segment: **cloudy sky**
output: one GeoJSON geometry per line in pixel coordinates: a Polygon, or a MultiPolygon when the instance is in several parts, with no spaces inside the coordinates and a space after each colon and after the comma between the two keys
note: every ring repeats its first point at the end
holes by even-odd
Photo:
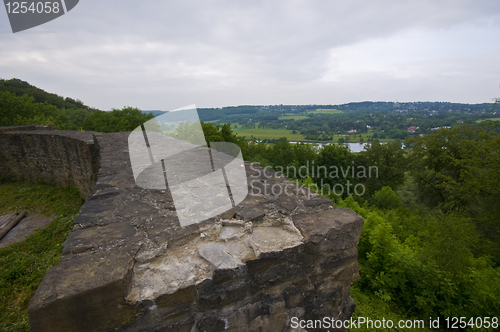
{"type": "Polygon", "coordinates": [[[90,106],[105,110],[130,106],[146,109],[170,110],[192,104],[202,107],[219,107],[233,105],[299,104],[336,104],[354,101],[443,101],[473,103],[491,102],[493,97],[500,97],[500,0],[433,0],[403,1],[373,0],[343,1],[207,0],[203,1],[117,0],[84,0],[68,13],[53,21],[32,29],[13,34],[5,10],[0,8],[0,78],[20,78],[47,91],[81,100],[90,106]]]}

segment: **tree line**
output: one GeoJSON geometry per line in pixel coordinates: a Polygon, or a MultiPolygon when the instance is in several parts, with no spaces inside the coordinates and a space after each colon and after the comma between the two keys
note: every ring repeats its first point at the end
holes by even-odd
{"type": "Polygon", "coordinates": [[[70,99],[51,94],[32,86],[25,82],[14,79],[8,81],[0,80],[0,126],[11,126],[35,124],[54,124],[59,130],[84,130],[106,132],[131,131],[144,122],[153,118],[153,114],[145,114],[137,108],[127,107],[121,109],[113,109],[110,113],[90,108],[78,101],[74,102],[70,99]],[[2,88],[11,90],[15,92],[1,91],[2,88]]]}

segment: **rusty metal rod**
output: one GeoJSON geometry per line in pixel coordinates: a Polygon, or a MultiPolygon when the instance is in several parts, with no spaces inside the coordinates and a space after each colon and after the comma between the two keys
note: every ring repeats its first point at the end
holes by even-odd
{"type": "Polygon", "coordinates": [[[0,240],[14,227],[17,225],[20,220],[24,218],[24,217],[27,213],[28,212],[24,211],[17,215],[17,217],[10,221],[5,228],[0,231],[0,240]]]}

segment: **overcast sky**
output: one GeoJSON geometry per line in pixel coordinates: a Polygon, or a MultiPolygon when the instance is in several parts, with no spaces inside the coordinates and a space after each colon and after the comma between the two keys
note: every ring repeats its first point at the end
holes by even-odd
{"type": "Polygon", "coordinates": [[[130,106],[148,110],[170,110],[192,104],[202,107],[219,107],[233,105],[301,104],[336,104],[354,101],[443,101],[473,103],[492,102],[492,98],[500,96],[500,0],[338,1],[283,1],[229,0],[225,1],[83,0],[72,10],[59,18],[38,27],[12,34],[5,9],[0,8],[0,78],[19,78],[50,92],[81,100],[90,106],[105,110],[130,106]]]}

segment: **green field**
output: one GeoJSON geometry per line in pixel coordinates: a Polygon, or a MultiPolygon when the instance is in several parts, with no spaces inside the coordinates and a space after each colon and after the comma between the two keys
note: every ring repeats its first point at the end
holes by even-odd
{"type": "Polygon", "coordinates": [[[476,123],[479,123],[485,121],[500,121],[500,118],[485,118],[487,119],[482,119],[476,120],[476,123]]]}
{"type": "Polygon", "coordinates": [[[334,109],[318,109],[315,111],[311,111],[307,113],[318,114],[337,114],[342,113],[342,111],[334,109]]]}
{"type": "Polygon", "coordinates": [[[299,115],[284,115],[286,116],[282,116],[277,119],[282,120],[289,119],[300,120],[309,118],[307,116],[299,115]]]}
{"type": "MultiPolygon", "coordinates": [[[[281,129],[265,129],[253,128],[249,129],[243,128],[237,123],[238,128],[234,128],[234,124],[232,124],[232,128],[234,132],[236,132],[238,136],[244,136],[248,139],[250,139],[252,135],[257,139],[261,140],[266,139],[277,139],[285,137],[290,141],[298,141],[306,142],[311,140],[305,140],[305,136],[299,133],[293,135],[291,130],[281,129]]],[[[366,143],[373,134],[371,131],[370,133],[354,134],[339,134],[333,135],[333,139],[330,141],[324,141],[324,143],[328,143],[332,142],[337,143],[339,138],[345,138],[347,135],[349,138],[348,142],[353,143],[360,143],[360,139],[363,138],[363,142],[366,143]]],[[[387,142],[394,141],[394,139],[387,138],[385,139],[379,139],[380,142],[387,142]]]]}
{"type": "Polygon", "coordinates": [[[252,135],[258,139],[278,139],[286,136],[289,141],[305,141],[305,136],[299,133],[293,135],[291,130],[283,129],[270,129],[248,128],[250,129],[240,127],[238,124],[238,128],[234,128],[233,124],[233,131],[236,132],[238,136],[244,136],[248,139],[250,139],[252,135]]]}

